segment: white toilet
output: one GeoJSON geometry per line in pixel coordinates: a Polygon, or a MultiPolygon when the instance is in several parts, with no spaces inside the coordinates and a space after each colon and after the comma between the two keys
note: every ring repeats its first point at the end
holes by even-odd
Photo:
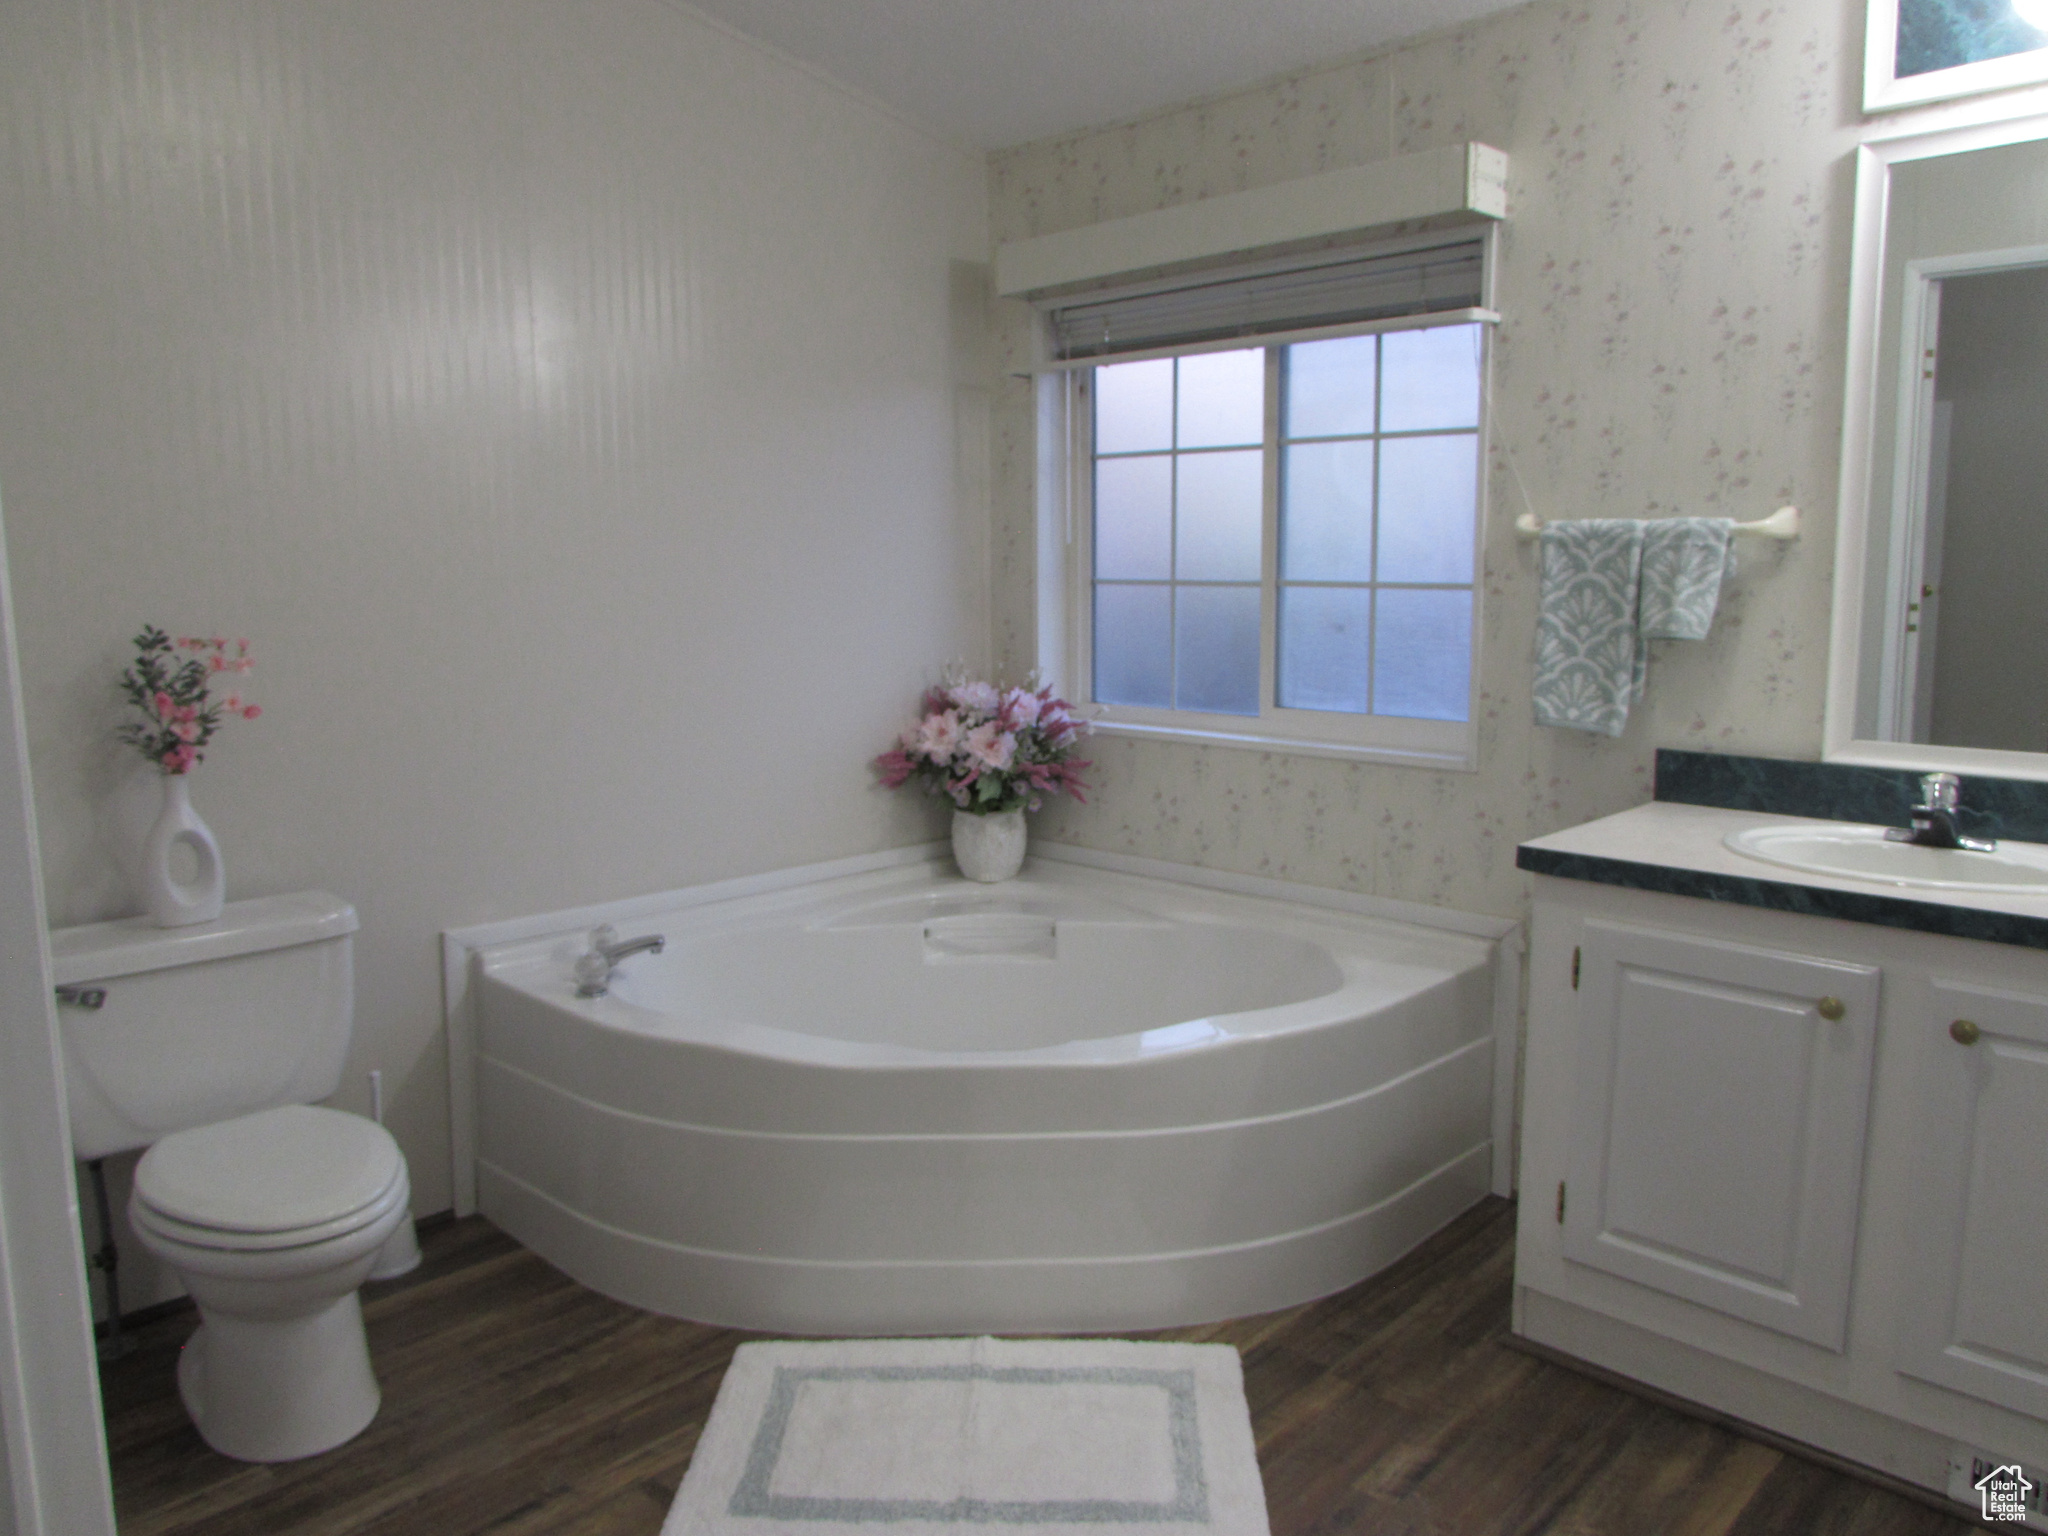
{"type": "Polygon", "coordinates": [[[316,1454],[350,1440],[373,1420],[380,1400],[365,1341],[357,1292],[389,1247],[410,1249],[409,1186],[404,1158],[388,1133],[369,1119],[314,1105],[337,1087],[352,1030],[352,907],[321,892],[229,904],[213,923],[165,930],[135,918],[52,932],[56,981],[84,995],[59,1007],[74,1150],[81,1161],[148,1146],[136,1170],[128,1217],[140,1241],[175,1269],[203,1320],[179,1359],[180,1394],[202,1436],[221,1453],[249,1461],[285,1461],[316,1454]]]}

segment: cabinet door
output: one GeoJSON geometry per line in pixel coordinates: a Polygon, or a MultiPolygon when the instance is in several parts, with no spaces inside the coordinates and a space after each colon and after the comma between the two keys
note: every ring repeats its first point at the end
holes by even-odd
{"type": "Polygon", "coordinates": [[[1877,969],[1617,924],[1587,923],[1581,959],[1577,1088],[1563,1247],[1567,1258],[1830,1349],[1844,1345],[1881,979],[1877,969]]]}
{"type": "Polygon", "coordinates": [[[2048,1418],[2048,999],[1935,980],[1925,1087],[1918,1137],[1920,1176],[1914,1205],[1915,1269],[1901,1340],[1901,1369],[1909,1374],[2030,1415],[2048,1418]]]}

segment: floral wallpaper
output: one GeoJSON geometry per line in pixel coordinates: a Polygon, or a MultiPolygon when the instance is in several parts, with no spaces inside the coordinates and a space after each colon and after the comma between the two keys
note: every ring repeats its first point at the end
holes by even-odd
{"type": "MultiPolygon", "coordinates": [[[[1379,53],[1140,121],[1015,148],[991,157],[993,238],[1016,239],[1467,139],[1489,142],[1510,154],[1510,213],[1500,235],[1483,586],[1479,770],[1455,773],[1181,744],[1097,738],[1091,803],[1048,808],[1039,834],[1079,845],[1511,916],[1523,912],[1527,881],[1512,865],[1518,841],[1647,801],[1656,746],[1817,757],[1824,695],[1862,7],[1853,0],[1761,5],[1714,0],[1547,0],[1379,53]],[[1656,644],[1647,699],[1618,740],[1534,726],[1530,701],[1537,551],[1511,524],[1529,506],[1545,517],[1707,515],[1754,519],[1789,501],[1803,508],[1804,536],[1793,545],[1741,544],[1741,567],[1707,641],[1656,644]]],[[[1032,385],[1021,378],[1031,315],[1021,302],[999,301],[994,445],[993,638],[996,657],[1021,674],[1035,656],[1032,385]]]]}

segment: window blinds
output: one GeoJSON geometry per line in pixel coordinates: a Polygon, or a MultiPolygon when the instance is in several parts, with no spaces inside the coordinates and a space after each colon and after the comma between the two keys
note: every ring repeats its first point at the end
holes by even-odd
{"type": "Polygon", "coordinates": [[[1482,301],[1483,239],[1467,237],[1423,248],[1363,255],[1354,252],[1280,270],[1213,276],[1178,286],[1119,296],[1077,296],[1047,306],[1054,357],[1063,361],[1332,325],[1478,307],[1482,301]]]}

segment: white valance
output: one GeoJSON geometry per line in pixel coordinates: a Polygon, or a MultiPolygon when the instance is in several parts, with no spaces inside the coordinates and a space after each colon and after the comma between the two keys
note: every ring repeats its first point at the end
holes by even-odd
{"type": "Polygon", "coordinates": [[[1230,257],[1254,258],[1282,247],[1434,219],[1498,220],[1506,214],[1507,155],[1485,144],[1463,143],[1355,166],[1000,245],[995,252],[995,288],[1001,296],[1039,298],[1180,266],[1230,257]]]}

